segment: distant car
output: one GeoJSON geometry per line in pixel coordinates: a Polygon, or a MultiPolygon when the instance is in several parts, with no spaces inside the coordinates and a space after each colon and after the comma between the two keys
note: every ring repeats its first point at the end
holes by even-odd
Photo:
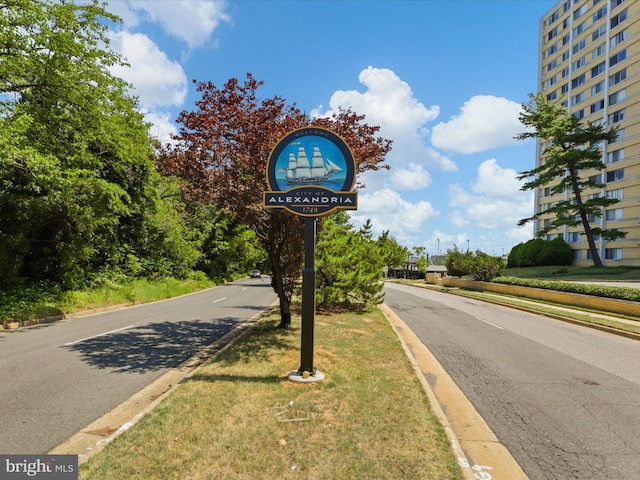
{"type": "Polygon", "coordinates": [[[254,270],[250,273],[250,277],[253,278],[261,278],[261,274],[259,270],[254,270]]]}

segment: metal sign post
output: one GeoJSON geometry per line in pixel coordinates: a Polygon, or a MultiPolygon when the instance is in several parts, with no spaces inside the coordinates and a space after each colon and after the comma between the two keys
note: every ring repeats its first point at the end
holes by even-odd
{"type": "Polygon", "coordinates": [[[317,127],[304,127],[288,134],[275,146],[267,162],[267,183],[269,191],[264,192],[263,207],[268,208],[282,208],[296,215],[305,217],[304,258],[302,297],[302,333],[300,366],[298,370],[289,374],[289,379],[302,382],[322,380],[325,376],[316,369],[313,361],[316,277],[315,264],[315,248],[317,228],[317,218],[341,209],[357,210],[357,193],[353,189],[355,182],[355,164],[352,152],[343,139],[328,129],[317,127]]]}
{"type": "Polygon", "coordinates": [[[316,370],[313,360],[314,338],[315,304],[315,284],[316,280],[315,261],[315,245],[317,225],[317,217],[307,217],[305,221],[305,255],[303,275],[302,298],[302,333],[300,365],[296,375],[304,377],[306,371],[311,376],[315,376],[316,370]]]}

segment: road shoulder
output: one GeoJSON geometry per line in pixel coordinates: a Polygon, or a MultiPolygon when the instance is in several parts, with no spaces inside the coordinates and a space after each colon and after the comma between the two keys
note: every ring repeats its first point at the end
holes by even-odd
{"type": "Polygon", "coordinates": [[[380,308],[386,316],[400,340],[427,394],[434,412],[445,429],[466,478],[486,480],[496,479],[523,480],[528,478],[510,453],[499,440],[467,398],[428,349],[393,310],[381,303],[380,308]]]}

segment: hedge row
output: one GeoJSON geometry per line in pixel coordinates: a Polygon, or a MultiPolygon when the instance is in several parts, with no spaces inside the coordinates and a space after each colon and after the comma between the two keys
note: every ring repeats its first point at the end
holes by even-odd
{"type": "Polygon", "coordinates": [[[547,281],[532,279],[526,279],[514,277],[498,277],[491,280],[495,283],[547,289],[580,294],[640,302],[640,289],[627,287],[605,286],[594,284],[587,284],[570,282],[552,281],[547,281]]]}

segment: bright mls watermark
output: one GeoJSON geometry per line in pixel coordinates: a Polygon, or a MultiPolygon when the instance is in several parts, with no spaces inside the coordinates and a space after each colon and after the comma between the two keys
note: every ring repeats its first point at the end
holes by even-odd
{"type": "Polygon", "coordinates": [[[52,480],[78,480],[78,455],[0,455],[0,479],[5,480],[41,479],[52,480]]]}

